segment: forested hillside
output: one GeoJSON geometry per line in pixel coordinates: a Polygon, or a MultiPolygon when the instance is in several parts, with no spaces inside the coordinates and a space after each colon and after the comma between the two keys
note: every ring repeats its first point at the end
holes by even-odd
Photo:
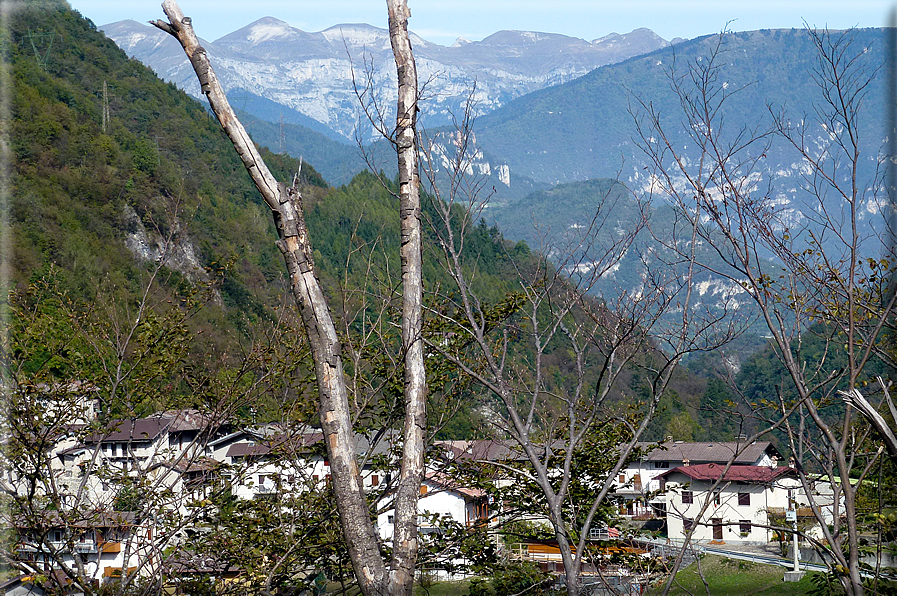
{"type": "MultiPolygon", "coordinates": [[[[200,104],[127,57],[87,21],[61,4],[23,14],[12,22],[13,103],[15,168],[11,231],[13,284],[23,293],[29,281],[45,280],[51,271],[55,289],[89,309],[104,301],[137,302],[158,259],[165,253],[159,304],[195,292],[197,285],[211,288],[210,298],[186,318],[193,346],[179,358],[208,358],[213,354],[236,354],[260,325],[277,320],[284,302],[283,261],[274,246],[275,233],[267,210],[216,122],[200,104]],[[104,131],[103,84],[107,87],[108,109],[104,131]]],[[[348,185],[330,189],[307,161],[302,165],[306,211],[317,263],[334,305],[343,310],[364,291],[391,299],[398,282],[398,212],[395,199],[374,175],[360,174],[348,185]]],[[[478,273],[473,277],[481,296],[496,304],[520,288],[515,269],[532,257],[525,244],[507,242],[498,228],[478,225],[471,229],[465,249],[478,273]]],[[[707,381],[686,375],[674,383],[674,395],[652,425],[651,437],[660,438],[677,412],[700,420],[699,404],[707,381]]],[[[425,253],[425,275],[432,289],[447,286],[439,250],[425,253]]],[[[296,159],[266,152],[265,157],[279,179],[287,181],[300,165],[296,159]]],[[[620,395],[637,395],[638,375],[633,371],[631,387],[620,395]]],[[[461,435],[471,431],[466,418],[453,426],[461,435]]]]}
{"type": "MultiPolygon", "coordinates": [[[[104,301],[137,305],[152,276],[160,309],[200,286],[210,286],[210,298],[186,318],[192,334],[194,359],[238,353],[257,323],[277,321],[284,303],[283,260],[273,244],[276,236],[270,215],[219,125],[197,101],[160,80],[145,66],[130,58],[61,1],[18,13],[11,23],[13,95],[12,99],[14,168],[11,216],[11,270],[13,286],[24,293],[29,283],[52,277],[53,288],[88,311],[97,312],[104,301]],[[153,276],[157,263],[163,263],[161,274],[153,276]]],[[[318,265],[334,304],[340,304],[345,290],[383,284],[377,289],[389,302],[395,282],[388,274],[398,270],[398,212],[396,199],[378,178],[364,173],[348,185],[330,189],[307,161],[302,166],[303,194],[318,265]],[[373,275],[367,266],[370,261],[378,266],[373,275]]],[[[468,248],[479,251],[480,281],[497,295],[511,287],[513,278],[502,238],[493,231],[478,227],[468,248]]],[[[276,177],[288,181],[299,168],[299,160],[263,152],[276,177]]],[[[429,284],[435,284],[442,272],[432,259],[426,267],[429,284]]]]}
{"type": "MultiPolygon", "coordinates": [[[[817,66],[817,53],[807,31],[792,29],[726,33],[717,53],[718,35],[705,36],[598,69],[565,84],[528,94],[477,120],[477,137],[485,150],[506,161],[514,172],[551,184],[622,175],[624,182],[637,177],[644,159],[636,144],[635,116],[644,110],[637,101],[651,105],[668,125],[673,144],[684,148],[690,142],[680,121],[680,105],[675,86],[688,80],[690,64],[706,64],[709,59],[719,68],[719,81],[732,97],[723,113],[732,126],[749,123],[749,129],[762,129],[770,114],[784,110],[795,123],[812,120],[822,97],[813,75],[817,66]]],[[[863,103],[859,124],[860,138],[873,156],[877,152],[883,129],[879,127],[884,105],[883,77],[874,77],[863,103]]],[[[852,31],[853,50],[861,53],[864,72],[870,76],[881,66],[885,53],[885,40],[882,28],[852,31]]],[[[772,171],[791,168],[793,159],[782,153],[783,145],[771,147],[766,158],[772,171]]],[[[788,186],[796,186],[795,171],[784,172],[788,186]]],[[[824,131],[815,127],[807,131],[823,140],[824,131]]]]}

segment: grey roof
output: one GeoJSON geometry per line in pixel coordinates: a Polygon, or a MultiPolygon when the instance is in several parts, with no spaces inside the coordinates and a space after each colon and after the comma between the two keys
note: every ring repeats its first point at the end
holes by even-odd
{"type": "Polygon", "coordinates": [[[219,426],[221,422],[217,420],[211,415],[207,414],[195,409],[182,409],[180,410],[169,410],[153,416],[163,419],[168,419],[170,423],[169,431],[174,432],[197,430],[201,430],[215,426],[219,426]]]}
{"type": "MultiPolygon", "coordinates": [[[[709,463],[727,463],[738,452],[733,463],[748,465],[753,464],[760,460],[765,454],[769,454],[773,459],[780,459],[781,455],[769,441],[760,441],[749,444],[742,442],[666,442],[649,452],[644,461],[688,461],[692,464],[709,463]]],[[[643,443],[638,445],[643,449],[650,449],[651,444],[643,443]]]]}
{"type": "Polygon", "coordinates": [[[271,450],[271,446],[266,444],[242,443],[235,443],[229,447],[226,453],[226,457],[260,457],[268,455],[271,450]]]}
{"type": "MultiPolygon", "coordinates": [[[[260,436],[255,432],[247,430],[232,434],[208,444],[217,447],[228,443],[223,439],[228,439],[230,443],[225,456],[232,457],[259,457],[267,455],[275,448],[307,453],[312,446],[322,443],[324,436],[322,432],[318,431],[295,434],[282,433],[265,436],[260,436]]],[[[395,439],[395,434],[388,433],[377,440],[372,449],[371,438],[361,433],[355,433],[355,452],[362,457],[366,457],[387,454],[393,446],[391,441],[395,439]]]]}
{"type": "Polygon", "coordinates": [[[110,422],[105,429],[93,433],[85,439],[85,443],[137,441],[151,441],[157,438],[167,426],[171,423],[171,419],[165,418],[146,418],[142,419],[116,420],[110,422]]]}
{"type": "Polygon", "coordinates": [[[474,440],[468,441],[454,440],[452,441],[438,441],[434,443],[448,452],[450,459],[466,459],[478,461],[500,461],[519,460],[524,457],[516,443],[511,441],[483,440],[474,440]]]}
{"type": "Polygon", "coordinates": [[[200,430],[211,427],[215,421],[197,410],[171,410],[153,415],[147,418],[114,420],[107,423],[104,429],[93,432],[83,441],[88,444],[100,442],[153,441],[164,431],[174,432],[190,430],[200,430]]]}

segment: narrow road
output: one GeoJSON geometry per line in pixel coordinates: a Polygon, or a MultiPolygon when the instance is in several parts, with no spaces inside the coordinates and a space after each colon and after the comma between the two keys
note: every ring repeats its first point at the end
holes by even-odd
{"type": "MultiPolygon", "coordinates": [[[[706,554],[711,554],[725,557],[730,559],[774,565],[779,565],[793,571],[794,564],[793,560],[775,556],[741,551],[728,550],[715,547],[704,546],[702,551],[706,554]]],[[[816,564],[800,561],[799,566],[800,570],[809,571],[826,572],[827,568],[823,565],[816,564]]]]}
{"type": "MultiPolygon", "coordinates": [[[[725,557],[731,559],[764,564],[781,566],[790,570],[794,567],[793,559],[766,554],[747,551],[732,550],[706,545],[698,545],[691,547],[696,555],[709,554],[725,557]]],[[[650,548],[658,548],[664,550],[678,551],[679,546],[668,544],[659,540],[635,540],[650,548]]],[[[804,571],[827,572],[827,566],[803,561],[799,561],[799,568],[804,571]]],[[[874,572],[861,569],[861,574],[865,577],[874,577],[874,572]]]]}

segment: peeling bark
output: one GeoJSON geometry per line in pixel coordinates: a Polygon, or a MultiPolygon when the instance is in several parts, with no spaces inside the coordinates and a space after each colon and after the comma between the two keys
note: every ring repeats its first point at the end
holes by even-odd
{"type": "Polygon", "coordinates": [[[184,16],[175,0],[164,0],[163,9],[169,21],[153,21],[153,25],[175,37],[179,41],[188,57],[215,114],[233,144],[243,163],[273,214],[280,238],[276,243],[286,262],[292,289],[311,345],[320,397],[320,417],[330,462],[332,484],[340,515],[342,529],[356,576],[363,593],[368,596],[383,594],[386,584],[386,572],[363,489],[356,458],[351,419],[339,340],[323,290],[315,273],[310,241],[304,219],[297,177],[289,188],[274,179],[246,131],[235,115],[213,70],[205,50],[201,47],[193,29],[191,19],[184,16]]]}
{"type": "Polygon", "coordinates": [[[387,0],[390,39],[397,68],[398,94],[395,135],[394,140],[398,158],[403,294],[402,337],[403,342],[405,415],[403,452],[400,477],[394,503],[395,519],[392,559],[388,593],[411,596],[418,550],[418,502],[424,471],[427,390],[422,337],[422,283],[421,244],[422,240],[416,121],[417,113],[417,73],[407,26],[410,15],[406,0],[387,0]]]}

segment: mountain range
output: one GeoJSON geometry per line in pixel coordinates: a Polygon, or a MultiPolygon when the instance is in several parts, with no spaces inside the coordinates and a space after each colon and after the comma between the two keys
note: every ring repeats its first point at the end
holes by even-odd
{"type": "MultiPolygon", "coordinates": [[[[636,117],[645,110],[640,100],[660,114],[675,146],[696,148],[683,121],[681,99],[673,87],[675,82],[689,90],[689,78],[712,57],[720,91],[729,96],[721,114],[733,135],[743,126],[762,129],[769,124],[771,113],[782,113],[795,122],[806,122],[815,143],[830,135],[814,122],[824,97],[818,83],[819,56],[809,31],[794,29],[753,31],[704,36],[597,69],[572,81],[531,93],[477,119],[477,141],[485,151],[507,162],[513,172],[550,185],[620,175],[630,183],[645,163],[637,144],[636,117]]],[[[877,156],[884,133],[883,125],[885,93],[884,76],[874,76],[884,64],[886,46],[883,29],[854,30],[848,39],[841,40],[839,50],[845,57],[857,55],[857,64],[871,79],[863,99],[858,122],[863,154],[877,156]]],[[[796,173],[792,157],[781,147],[773,146],[765,159],[769,170],[787,172],[786,179],[796,173]]]]}
{"type": "MultiPolygon", "coordinates": [[[[222,83],[237,107],[267,120],[265,99],[279,104],[284,122],[301,124],[343,141],[354,139],[360,122],[363,138],[370,138],[370,127],[360,114],[357,93],[370,84],[367,97],[387,108],[395,104],[395,68],[387,30],[364,24],[341,24],[316,33],[305,32],[275,18],[266,16],[213,42],[202,41],[211,56],[222,83]]],[[[671,45],[648,29],[638,29],[624,35],[614,33],[592,41],[555,34],[524,31],[500,31],[480,41],[459,40],[449,48],[412,35],[420,82],[425,84],[423,109],[428,127],[450,124],[452,114],[458,114],[470,98],[480,115],[493,110],[522,95],[577,78],[596,68],[671,45]]],[[[102,25],[101,29],[129,55],[147,64],[162,78],[199,97],[199,86],[181,49],[170,36],[149,26],[131,20],[102,25]]]]}
{"type": "MultiPolygon", "coordinates": [[[[427,103],[421,108],[435,144],[433,169],[439,170],[452,150],[449,136],[437,127],[458,111],[476,80],[475,146],[471,150],[468,172],[489,199],[482,215],[509,236],[546,249],[570,244],[601,207],[610,181],[586,182],[613,178],[638,195],[646,191],[648,159],[640,150],[636,120],[649,109],[659,114],[671,141],[687,160],[698,161],[695,140],[682,117],[682,98],[675,89],[712,59],[720,91],[728,95],[722,114],[732,136],[746,129],[765,130],[774,114],[782,113],[804,125],[805,140],[820,151],[829,142],[830,131],[814,120],[823,97],[816,75],[819,57],[810,32],[802,30],[767,30],[711,35],[671,45],[644,28],[623,36],[613,35],[592,42],[551,34],[502,30],[478,43],[460,40],[448,48],[413,37],[427,103]]],[[[256,141],[312,162],[330,183],[343,184],[364,168],[392,173],[395,167],[385,142],[367,144],[366,161],[357,147],[344,142],[359,121],[359,100],[352,85],[366,66],[374,83],[373,94],[384,107],[394,101],[393,69],[387,31],[366,25],[339,25],[318,33],[305,33],[269,16],[207,45],[223,78],[231,84],[232,98],[256,141]]],[[[812,221],[815,198],[807,192],[802,161],[790,145],[772,136],[758,163],[756,187],[767,187],[795,229],[812,221]]],[[[192,71],[175,43],[150,27],[126,21],[102,27],[119,46],[186,90],[198,94],[192,71]]],[[[858,171],[860,179],[875,180],[879,162],[884,102],[883,77],[872,77],[858,115],[859,146],[866,158],[858,171]]],[[[883,62],[885,45],[881,28],[853,31],[840,50],[858,56],[866,73],[874,73],[883,62]]],[[[871,238],[881,214],[880,198],[869,192],[860,215],[871,238]]],[[[627,262],[613,283],[638,285],[637,265],[627,262]]],[[[732,292],[709,278],[701,281],[711,290],[725,294],[732,292]]]]}

